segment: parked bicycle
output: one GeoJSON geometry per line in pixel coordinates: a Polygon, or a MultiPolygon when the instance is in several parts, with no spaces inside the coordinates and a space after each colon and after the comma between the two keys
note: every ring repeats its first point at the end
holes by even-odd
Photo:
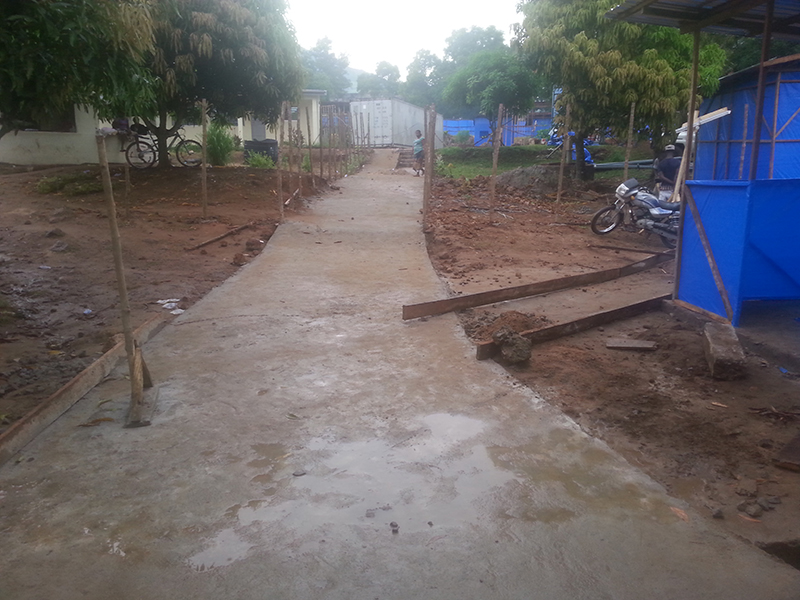
{"type": "MultiPolygon", "coordinates": [[[[131,133],[134,137],[133,141],[125,148],[126,159],[130,166],[139,169],[146,169],[157,163],[159,158],[157,149],[158,145],[155,137],[146,125],[136,123],[130,126],[131,133]]],[[[177,160],[181,165],[189,167],[199,166],[202,161],[202,146],[199,142],[186,138],[183,129],[179,128],[168,140],[168,152],[173,152],[177,160]]]]}

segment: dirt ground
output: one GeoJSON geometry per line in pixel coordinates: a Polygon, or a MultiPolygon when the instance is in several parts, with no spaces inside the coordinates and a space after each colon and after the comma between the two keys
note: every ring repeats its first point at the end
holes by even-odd
{"type": "MultiPolygon", "coordinates": [[[[702,348],[701,321],[677,310],[655,312],[536,346],[530,361],[521,365],[505,365],[509,372],[632,461],[710,520],[744,538],[792,560],[792,540],[800,540],[800,474],[773,465],[774,456],[800,429],[799,381],[759,354],[748,353],[748,377],[738,382],[714,381],[709,375],[702,348]],[[655,351],[612,350],[605,345],[614,336],[657,342],[655,351]]],[[[106,207],[101,193],[69,195],[69,189],[45,194],[36,190],[42,179],[93,170],[60,167],[33,171],[5,166],[0,177],[0,434],[107,350],[121,329],[106,207]]],[[[658,240],[623,231],[598,239],[587,226],[593,212],[608,202],[614,183],[590,182],[568,191],[557,204],[552,180],[544,174],[525,187],[499,185],[496,203],[490,206],[488,182],[480,177],[470,182],[437,180],[425,229],[433,264],[455,294],[466,294],[625,265],[664,250],[658,240]],[[611,244],[627,250],[600,247],[611,244]]],[[[200,203],[200,171],[183,168],[132,173],[131,192],[125,199],[122,171],[114,170],[114,181],[133,325],[137,326],[153,314],[185,309],[227,278],[263,248],[279,221],[275,172],[228,167],[209,171],[209,203],[205,217],[200,203]],[[247,228],[196,249],[186,250],[248,224],[247,228]]],[[[673,289],[671,261],[621,282],[465,311],[459,315],[468,335],[477,342],[488,338],[501,324],[517,330],[534,329],[673,289]]],[[[321,181],[304,180],[305,197],[331,192],[321,181]]],[[[284,179],[284,199],[297,187],[284,179]]]]}

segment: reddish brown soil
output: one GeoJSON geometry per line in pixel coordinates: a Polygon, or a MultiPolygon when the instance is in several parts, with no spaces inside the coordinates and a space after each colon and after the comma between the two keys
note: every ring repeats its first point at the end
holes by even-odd
{"type": "MultiPolygon", "coordinates": [[[[696,508],[702,516],[721,508],[720,525],[758,543],[800,538],[800,474],[775,468],[772,457],[800,428],[788,413],[800,411],[797,380],[783,375],[775,365],[757,355],[748,354],[748,379],[723,383],[710,378],[703,354],[700,322],[681,312],[656,312],[536,346],[530,364],[507,366],[509,372],[696,508]],[[609,336],[657,341],[657,350],[649,352],[606,349],[609,336]],[[780,497],[774,509],[754,518],[736,510],[741,502],[780,497]],[[774,408],[778,413],[761,415],[752,408],[774,408]]],[[[72,172],[74,168],[22,171],[8,167],[0,171],[0,431],[29,411],[99,356],[121,329],[106,207],[101,193],[79,196],[37,193],[35,186],[43,177],[72,172]]],[[[658,240],[623,231],[601,239],[591,234],[587,225],[592,213],[609,201],[611,188],[600,181],[567,191],[559,204],[552,185],[541,181],[526,189],[498,187],[497,201],[491,206],[487,181],[477,178],[471,182],[437,181],[425,227],[432,261],[454,294],[466,294],[620,266],[664,250],[658,240]],[[601,249],[602,244],[631,248],[642,252],[601,249]]],[[[179,307],[186,308],[232,274],[267,241],[279,219],[274,172],[237,168],[210,169],[208,212],[200,206],[200,171],[180,168],[132,173],[132,191],[125,201],[120,184],[116,189],[119,223],[134,327],[154,314],[167,312],[157,301],[177,298],[179,307]],[[191,252],[186,249],[250,222],[253,226],[191,252]]],[[[546,326],[626,302],[634,294],[671,290],[672,262],[632,278],[633,285],[594,286],[537,299],[471,309],[460,314],[468,335],[480,341],[502,324],[518,331],[546,326]]],[[[284,199],[297,188],[284,179],[284,199]]]]}
{"type": "MultiPolygon", "coordinates": [[[[774,455],[800,430],[800,382],[757,354],[747,353],[748,377],[740,381],[717,381],[711,378],[702,346],[702,318],[673,307],[534,346],[530,363],[505,366],[510,373],[626,457],[710,519],[716,511],[719,524],[754,542],[800,539],[800,474],[775,467],[774,455]],[[607,339],[623,337],[657,342],[655,352],[607,349],[607,339]],[[770,497],[780,498],[780,503],[754,518],[736,507],[770,497]]],[[[640,260],[648,255],[596,247],[605,244],[659,253],[665,250],[657,238],[645,238],[634,232],[619,231],[600,239],[587,227],[592,214],[612,198],[613,188],[596,181],[565,193],[561,203],[556,203],[554,189],[540,182],[527,189],[499,187],[492,212],[487,181],[479,179],[470,182],[438,181],[426,226],[432,260],[455,294],[480,292],[608,268],[640,260]]],[[[460,317],[468,335],[477,342],[489,340],[495,330],[507,326],[517,331],[538,329],[623,304],[631,290],[615,283],[550,294],[536,300],[512,302],[462,311],[460,317]]],[[[672,291],[672,261],[637,277],[635,286],[656,295],[672,291]]]]}

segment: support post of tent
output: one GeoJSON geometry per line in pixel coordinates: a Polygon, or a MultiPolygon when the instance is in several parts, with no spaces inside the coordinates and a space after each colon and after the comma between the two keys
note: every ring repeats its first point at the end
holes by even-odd
{"type": "Polygon", "coordinates": [[[502,102],[498,107],[497,119],[493,139],[493,160],[492,173],[490,183],[490,210],[494,210],[496,195],[496,180],[500,146],[502,143],[502,122],[504,110],[502,102]]]}
{"type": "Polygon", "coordinates": [[[741,180],[743,177],[743,172],[745,159],[746,149],[747,132],[748,124],[748,112],[749,106],[745,101],[744,106],[744,112],[743,125],[742,142],[740,159],[738,175],[738,179],[741,180]]]}
{"type": "Polygon", "coordinates": [[[141,349],[136,349],[130,318],[131,313],[123,267],[122,252],[119,230],[116,217],[116,211],[104,137],[97,134],[96,139],[102,182],[106,201],[111,234],[111,243],[118,288],[121,316],[130,380],[132,385],[128,419],[128,426],[142,426],[151,424],[143,419],[144,402],[143,393],[143,387],[152,387],[152,382],[141,353],[141,349]]]}
{"type": "Polygon", "coordinates": [[[758,165],[761,137],[766,80],[765,68],[764,63],[768,60],[771,42],[772,26],[772,22],[774,15],[774,0],[767,0],[766,15],[765,19],[762,39],[761,60],[759,67],[759,74],[757,87],[757,91],[753,137],[749,178],[751,181],[757,178],[758,165]]]}
{"type": "Polygon", "coordinates": [[[207,120],[208,116],[208,104],[206,99],[202,99],[201,103],[202,141],[202,163],[201,178],[202,200],[202,214],[204,219],[207,219],[208,201],[207,176],[207,162],[208,124],[207,120]]]}
{"type": "Polygon", "coordinates": [[[623,179],[628,180],[628,170],[631,152],[633,144],[633,134],[635,114],[636,105],[636,101],[632,101],[629,118],[628,135],[625,157],[624,168],[624,174],[623,179]]]}
{"type": "MultiPolygon", "coordinates": [[[[679,196],[678,200],[681,204],[676,252],[673,299],[677,299],[679,294],[682,259],[682,250],[686,208],[685,194],[683,192],[688,166],[691,161],[694,145],[694,128],[697,97],[697,90],[699,82],[699,67],[700,31],[696,30],[693,35],[693,57],[689,106],[689,112],[687,122],[687,142],[683,154],[680,167],[676,178],[673,196],[677,193],[679,196]]],[[[670,200],[675,201],[674,196],[670,200]]]]}

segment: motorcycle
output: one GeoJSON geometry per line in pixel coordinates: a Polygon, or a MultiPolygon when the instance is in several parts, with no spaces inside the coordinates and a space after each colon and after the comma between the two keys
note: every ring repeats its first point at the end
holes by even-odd
{"type": "Polygon", "coordinates": [[[640,228],[644,231],[657,234],[664,245],[669,248],[675,248],[677,244],[680,213],[680,203],[672,203],[661,200],[640,185],[636,179],[629,179],[618,186],[616,190],[616,199],[614,204],[604,207],[595,213],[591,221],[591,230],[598,235],[604,235],[610,233],[624,222],[640,228]]]}

